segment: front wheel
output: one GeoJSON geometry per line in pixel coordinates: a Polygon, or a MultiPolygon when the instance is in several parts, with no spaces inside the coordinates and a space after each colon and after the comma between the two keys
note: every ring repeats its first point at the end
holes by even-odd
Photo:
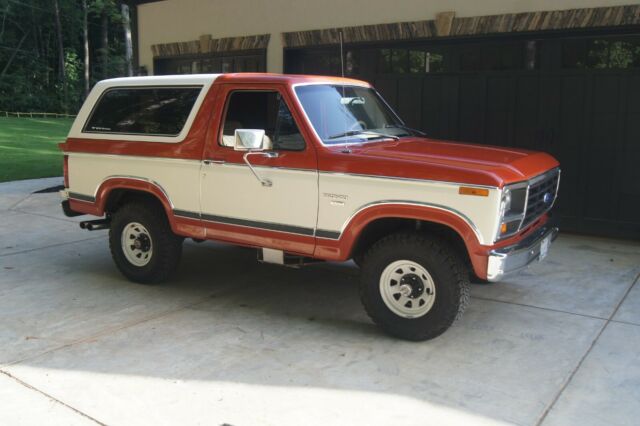
{"type": "Polygon", "coordinates": [[[109,241],[112,257],[116,265],[123,275],[132,281],[145,284],[153,284],[166,281],[177,268],[181,257],[183,239],[172,232],[164,211],[151,203],[139,202],[131,202],[118,209],[113,216],[109,234],[109,241]]]}
{"type": "Polygon", "coordinates": [[[468,273],[456,253],[446,241],[423,234],[409,233],[397,233],[381,239],[370,248],[363,257],[360,290],[361,300],[369,316],[388,334],[407,340],[418,341],[431,339],[438,336],[448,329],[456,319],[460,318],[469,301],[469,286],[468,273]]]}

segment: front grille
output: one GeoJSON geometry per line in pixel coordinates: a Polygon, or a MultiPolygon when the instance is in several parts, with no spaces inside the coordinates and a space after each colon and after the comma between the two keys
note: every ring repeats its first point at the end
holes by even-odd
{"type": "Polygon", "coordinates": [[[529,186],[525,216],[521,228],[533,222],[546,212],[550,210],[557,196],[560,173],[559,169],[555,169],[533,179],[529,186]],[[545,202],[545,194],[547,199],[545,202]]]}

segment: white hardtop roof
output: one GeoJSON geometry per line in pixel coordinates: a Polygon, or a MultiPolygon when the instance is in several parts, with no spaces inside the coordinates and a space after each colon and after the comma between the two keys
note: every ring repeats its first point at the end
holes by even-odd
{"type": "Polygon", "coordinates": [[[186,74],[184,75],[143,76],[139,77],[126,77],[109,79],[103,80],[97,83],[98,86],[114,87],[115,86],[137,86],[170,85],[210,84],[214,82],[221,74],[186,74]]]}
{"type": "Polygon", "coordinates": [[[149,76],[141,77],[128,77],[103,80],[97,83],[91,91],[77,115],[68,135],[71,138],[98,139],[174,143],[182,141],[186,136],[201,105],[211,85],[222,74],[193,74],[191,75],[149,76]],[[128,87],[159,86],[202,86],[202,87],[183,128],[179,135],[173,136],[133,135],[83,132],[83,127],[91,114],[91,112],[103,93],[113,88],[128,87]]]}

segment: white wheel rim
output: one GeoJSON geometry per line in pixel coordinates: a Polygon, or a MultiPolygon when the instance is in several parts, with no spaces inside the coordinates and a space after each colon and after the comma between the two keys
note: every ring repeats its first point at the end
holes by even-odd
{"type": "Polygon", "coordinates": [[[419,264],[413,261],[407,260],[398,260],[388,265],[383,271],[380,278],[379,288],[382,299],[387,307],[394,313],[404,318],[416,318],[426,315],[431,309],[435,301],[436,293],[435,285],[433,279],[427,270],[419,264]]]}
{"type": "Polygon", "coordinates": [[[153,243],[149,232],[144,226],[136,222],[132,222],[127,225],[124,228],[121,235],[121,246],[126,259],[132,264],[139,267],[147,265],[152,258],[153,250],[153,243]]]}

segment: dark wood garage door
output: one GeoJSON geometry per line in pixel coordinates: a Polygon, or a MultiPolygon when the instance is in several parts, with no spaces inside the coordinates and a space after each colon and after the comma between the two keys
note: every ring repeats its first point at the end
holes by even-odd
{"type": "MultiPolygon", "coordinates": [[[[556,211],[563,229],[594,234],[640,239],[640,36],[619,36],[532,38],[453,42],[404,44],[400,46],[346,47],[345,73],[372,82],[410,127],[420,128],[432,137],[546,151],[557,157],[562,164],[561,196],[556,211]]],[[[340,62],[336,49],[287,50],[285,66],[286,72],[339,75],[340,62]]]]}

